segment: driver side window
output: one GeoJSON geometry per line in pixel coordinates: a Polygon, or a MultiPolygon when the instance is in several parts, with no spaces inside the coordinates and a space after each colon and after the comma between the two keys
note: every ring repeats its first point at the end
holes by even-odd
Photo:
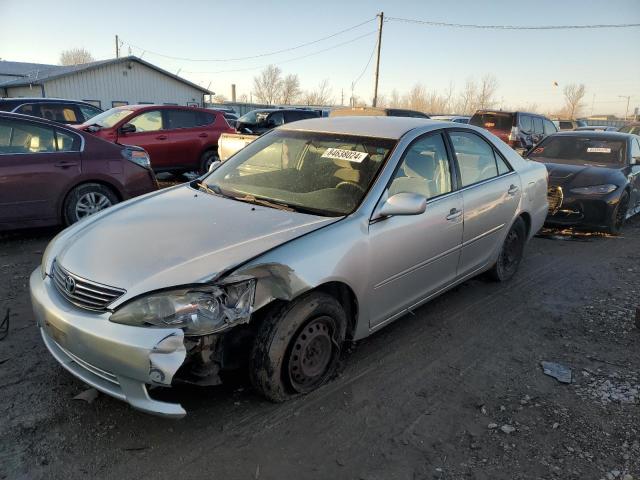
{"type": "Polygon", "coordinates": [[[389,188],[389,196],[399,193],[416,193],[429,199],[450,192],[452,188],[449,162],[442,134],[431,134],[416,141],[405,151],[403,159],[389,188]]]}
{"type": "Polygon", "coordinates": [[[155,110],[157,111],[148,111],[141,114],[135,117],[128,122],[136,127],[136,133],[144,132],[148,132],[155,131],[163,129],[162,112],[155,110]]]}

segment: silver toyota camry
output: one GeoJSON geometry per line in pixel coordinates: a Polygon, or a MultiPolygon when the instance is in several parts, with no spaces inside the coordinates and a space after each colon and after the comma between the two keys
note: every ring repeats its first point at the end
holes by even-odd
{"type": "Polygon", "coordinates": [[[527,240],[538,231],[547,216],[547,176],[545,166],[524,159],[487,131],[471,126],[413,118],[373,117],[341,117],[301,121],[286,125],[264,135],[197,180],[118,204],[63,231],[47,246],[41,267],[30,276],[32,303],[45,346],[64,368],[95,388],[144,411],[177,418],[186,414],[181,405],[152,398],[149,386],[168,387],[179,384],[216,385],[228,373],[247,369],[255,389],[274,402],[312,391],[332,377],[345,341],[359,340],[468,278],[486,272],[498,281],[507,281],[516,273],[527,240]]]}

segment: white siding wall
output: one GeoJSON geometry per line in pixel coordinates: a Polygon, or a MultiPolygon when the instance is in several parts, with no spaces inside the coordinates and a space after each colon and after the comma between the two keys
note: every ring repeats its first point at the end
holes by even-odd
{"type": "MultiPolygon", "coordinates": [[[[45,83],[45,96],[50,97],[65,98],[81,100],[100,100],[102,109],[106,110],[112,107],[112,101],[127,101],[130,105],[142,102],[161,103],[175,103],[183,106],[192,101],[202,106],[202,92],[198,90],[137,62],[131,61],[106,66],[52,80],[45,83]]],[[[11,90],[9,95],[14,96],[11,90]]],[[[37,93],[34,88],[33,95],[37,93]]]]}
{"type": "Polygon", "coordinates": [[[7,97],[41,97],[42,90],[40,85],[34,85],[30,87],[28,86],[7,88],[7,97]]]}

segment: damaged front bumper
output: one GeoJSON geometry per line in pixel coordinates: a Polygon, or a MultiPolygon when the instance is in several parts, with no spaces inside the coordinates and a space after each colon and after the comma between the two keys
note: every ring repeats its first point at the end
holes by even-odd
{"type": "Polygon", "coordinates": [[[128,403],[136,409],[165,417],[180,418],[187,414],[181,405],[156,400],[150,397],[147,389],[149,385],[169,387],[175,374],[185,361],[186,355],[183,332],[179,329],[142,328],[108,322],[109,312],[92,312],[75,307],[61,297],[54,287],[50,276],[43,279],[39,268],[32,273],[30,280],[31,298],[35,316],[45,344],[56,360],[72,374],[98,390],[128,403]]]}

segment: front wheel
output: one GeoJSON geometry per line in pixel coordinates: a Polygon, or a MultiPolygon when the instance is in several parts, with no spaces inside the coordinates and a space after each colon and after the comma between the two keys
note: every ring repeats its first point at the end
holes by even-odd
{"type": "Polygon", "coordinates": [[[311,392],[327,381],[335,372],[346,333],[347,320],[344,310],[338,301],[330,295],[319,292],[312,292],[297,299],[268,313],[262,324],[256,337],[251,357],[250,368],[251,382],[256,390],[271,401],[282,402],[294,396],[311,392]]]}
{"type": "Polygon", "coordinates": [[[219,160],[218,153],[214,150],[208,150],[202,154],[200,162],[200,174],[207,174],[212,163],[219,160]]]}
{"type": "Polygon", "coordinates": [[[69,193],[64,203],[63,209],[65,224],[70,225],[88,216],[98,212],[118,203],[118,198],[111,189],[103,185],[95,183],[87,183],[76,187],[69,193]]]}
{"type": "Polygon", "coordinates": [[[516,273],[523,256],[526,239],[526,227],[522,218],[518,218],[514,223],[508,233],[502,246],[496,263],[488,273],[491,278],[496,281],[503,282],[510,280],[516,273]]]}
{"type": "Polygon", "coordinates": [[[609,221],[608,233],[617,234],[621,231],[626,220],[628,210],[629,200],[629,194],[625,191],[621,196],[618,203],[613,211],[609,221]]]}

